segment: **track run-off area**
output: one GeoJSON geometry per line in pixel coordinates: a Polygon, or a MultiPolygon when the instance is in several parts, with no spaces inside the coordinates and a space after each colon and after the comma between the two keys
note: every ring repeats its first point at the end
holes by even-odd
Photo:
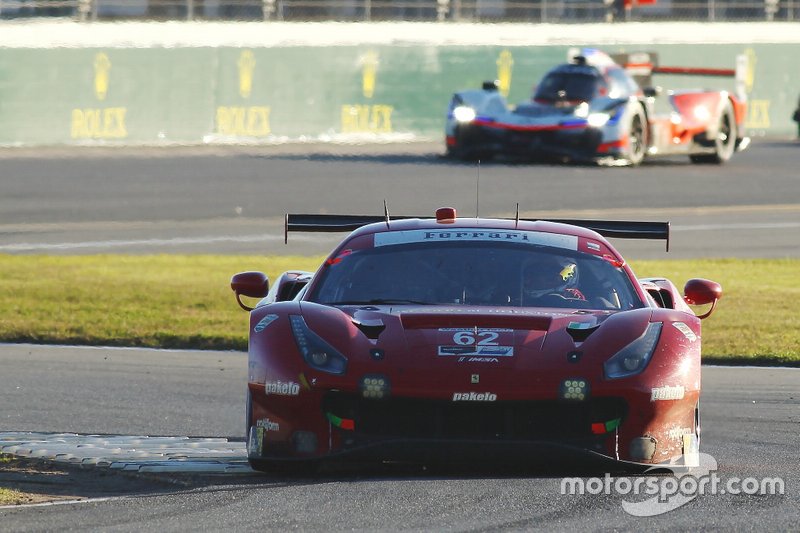
{"type": "MultiPolygon", "coordinates": [[[[651,517],[634,517],[622,502],[645,499],[631,494],[562,494],[560,481],[574,469],[497,471],[478,465],[442,472],[417,468],[367,469],[309,478],[268,477],[242,467],[247,357],[245,353],[3,345],[0,349],[0,446],[24,446],[26,434],[40,445],[4,451],[102,470],[124,485],[137,475],[154,484],[111,497],[91,497],[60,505],[0,509],[3,531],[70,529],[114,531],[207,529],[404,530],[661,530],[681,528],[793,530],[800,520],[800,464],[795,445],[800,413],[800,370],[711,367],[703,368],[703,452],[714,458],[721,480],[783,480],[783,494],[705,493],[671,511],[651,517]],[[218,465],[189,472],[157,471],[157,461],[218,465]],[[111,467],[122,456],[127,467],[111,467]]],[[[794,257],[800,256],[800,188],[796,170],[800,144],[786,139],[756,139],[751,147],[724,166],[691,165],[684,157],[655,161],[633,168],[505,163],[458,164],[442,158],[441,142],[394,145],[301,145],[229,147],[7,149],[0,151],[0,253],[29,255],[34,262],[39,254],[168,253],[306,255],[327,253],[341,235],[292,235],[284,245],[283,213],[381,214],[386,200],[390,213],[429,216],[439,206],[455,206],[462,215],[513,216],[518,202],[521,216],[669,220],[673,226],[669,254],[659,242],[614,242],[628,259],[794,257]]],[[[58,305],[58,294],[42,305],[58,305]]]]}

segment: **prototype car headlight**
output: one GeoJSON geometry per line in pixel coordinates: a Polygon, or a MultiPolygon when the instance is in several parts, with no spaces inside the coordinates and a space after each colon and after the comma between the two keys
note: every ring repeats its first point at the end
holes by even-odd
{"type": "Polygon", "coordinates": [[[592,127],[598,128],[604,126],[610,119],[610,115],[607,113],[590,113],[587,118],[587,123],[592,127]]]}
{"type": "Polygon", "coordinates": [[[290,315],[290,322],[293,334],[298,348],[303,358],[311,367],[321,371],[333,374],[344,374],[347,366],[347,360],[344,356],[310,329],[304,319],[301,315],[290,315]]]}
{"type": "Polygon", "coordinates": [[[662,322],[657,322],[653,323],[649,323],[643,335],[633,341],[604,363],[604,368],[605,374],[608,379],[614,379],[632,376],[638,374],[644,370],[652,356],[657,345],[662,327],[662,322]]]}
{"type": "Polygon", "coordinates": [[[575,116],[581,118],[587,118],[589,115],[589,106],[587,102],[583,102],[576,106],[574,113],[575,116]]]}
{"type": "Polygon", "coordinates": [[[476,118],[476,114],[475,110],[470,107],[461,105],[454,108],[453,111],[453,116],[456,121],[464,123],[471,122],[476,118]]]}

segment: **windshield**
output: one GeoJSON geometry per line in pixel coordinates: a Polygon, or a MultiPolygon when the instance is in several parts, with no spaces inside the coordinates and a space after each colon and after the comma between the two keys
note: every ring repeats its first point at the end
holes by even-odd
{"type": "Polygon", "coordinates": [[[547,74],[538,86],[534,96],[534,100],[539,101],[557,102],[558,101],[591,101],[595,96],[600,78],[597,76],[589,73],[567,72],[559,71],[547,74]]]}
{"type": "Polygon", "coordinates": [[[500,242],[471,242],[400,244],[347,251],[323,268],[307,300],[329,305],[388,304],[448,304],[541,307],[566,307],[619,310],[643,306],[624,271],[603,258],[562,248],[500,242]]]}

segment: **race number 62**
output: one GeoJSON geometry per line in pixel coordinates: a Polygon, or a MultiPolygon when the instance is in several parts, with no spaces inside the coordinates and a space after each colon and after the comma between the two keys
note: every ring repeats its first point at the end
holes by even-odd
{"type": "Polygon", "coordinates": [[[499,344],[496,340],[499,336],[499,332],[489,331],[480,331],[467,330],[456,332],[453,336],[454,344],[462,345],[495,346],[499,344]]]}

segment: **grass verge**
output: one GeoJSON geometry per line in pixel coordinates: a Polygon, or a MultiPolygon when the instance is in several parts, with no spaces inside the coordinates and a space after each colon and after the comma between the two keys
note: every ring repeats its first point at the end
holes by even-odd
{"type": "MultiPolygon", "coordinates": [[[[181,348],[246,350],[246,314],[239,309],[229,288],[230,275],[247,270],[264,270],[273,281],[280,272],[291,269],[315,270],[322,257],[290,257],[178,255],[127,256],[121,255],[68,256],[0,255],[0,342],[17,342],[181,348]]],[[[691,277],[705,277],[722,283],[724,294],[717,310],[704,324],[703,337],[704,361],[733,364],[800,365],[800,259],[766,260],[716,259],[707,260],[635,261],[632,266],[639,277],[665,276],[680,286],[691,277]]]]}
{"type": "Polygon", "coordinates": [[[3,478],[3,474],[7,471],[12,470],[12,463],[13,459],[9,456],[0,454],[0,506],[15,505],[19,505],[32,502],[34,500],[34,496],[29,493],[22,492],[18,490],[7,488],[3,486],[6,482],[3,478]]]}
{"type": "Polygon", "coordinates": [[[17,505],[26,502],[26,495],[18,491],[7,489],[0,487],[0,506],[9,505],[17,505]]]}

